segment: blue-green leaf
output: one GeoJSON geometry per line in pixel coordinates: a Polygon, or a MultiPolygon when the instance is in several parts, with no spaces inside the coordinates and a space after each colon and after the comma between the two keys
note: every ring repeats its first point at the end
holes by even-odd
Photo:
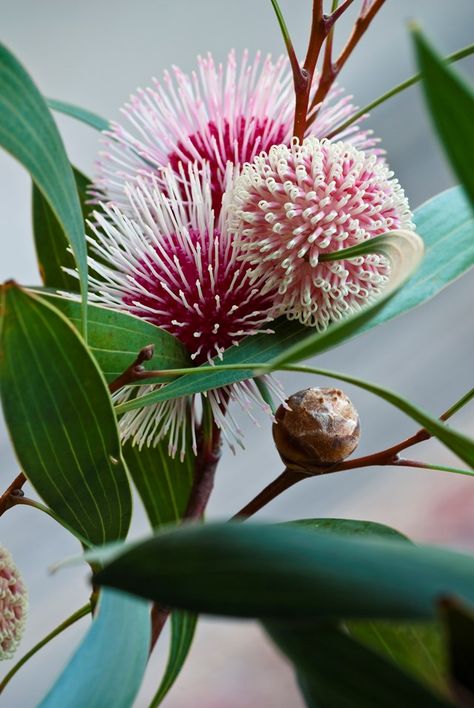
{"type": "Polygon", "coordinates": [[[74,118],[99,131],[103,131],[110,128],[110,123],[97,114],[88,110],[66,102],[53,99],[47,99],[47,103],[51,109],[74,118]]]}
{"type": "MultiPolygon", "coordinates": [[[[95,576],[96,583],[121,589],[169,606],[192,611],[233,616],[309,621],[340,618],[421,619],[434,617],[436,599],[447,593],[456,594],[468,601],[474,600],[474,564],[470,556],[437,548],[418,546],[393,540],[350,538],[338,534],[284,526],[234,522],[190,525],[164,531],[127,548],[117,549],[117,554],[95,576]]],[[[101,559],[104,550],[87,555],[89,560],[101,559]]]]}
{"type": "Polygon", "coordinates": [[[37,187],[42,193],[62,227],[74,254],[80,276],[81,289],[83,294],[82,327],[84,334],[87,329],[86,315],[87,271],[87,254],[82,213],[73,173],[58,130],[45,101],[30,77],[25,70],[5,46],[0,44],[0,112],[2,117],[0,123],[0,144],[18,160],[29,172],[37,187]]]}
{"type": "Polygon", "coordinates": [[[116,708],[128,708],[132,705],[140,687],[148,659],[151,633],[150,608],[148,602],[111,590],[106,590],[101,594],[92,626],[81,644],[70,660],[52,688],[40,704],[40,708],[116,708]]]}

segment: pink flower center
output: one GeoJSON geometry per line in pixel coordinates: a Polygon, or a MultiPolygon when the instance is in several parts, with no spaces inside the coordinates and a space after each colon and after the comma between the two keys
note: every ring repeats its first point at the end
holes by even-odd
{"type": "Polygon", "coordinates": [[[134,292],[123,297],[123,301],[133,314],[167,330],[181,341],[192,355],[197,364],[205,362],[244,337],[257,331],[267,319],[267,313],[272,303],[274,292],[261,296],[259,286],[249,284],[250,267],[237,261],[230,240],[221,238],[219,231],[215,230],[211,241],[207,232],[203,235],[192,229],[184,239],[173,234],[164,236],[160,245],[154,245],[150,251],[150,255],[141,260],[137,267],[141,274],[134,273],[134,280],[138,285],[134,292]]]}
{"type": "Polygon", "coordinates": [[[224,189],[224,179],[225,169],[227,161],[241,165],[252,160],[256,153],[268,149],[274,144],[279,144],[283,142],[287,129],[284,125],[277,125],[273,119],[238,116],[232,128],[228,121],[224,121],[222,129],[218,127],[214,121],[208,122],[205,130],[196,132],[189,136],[187,145],[179,141],[174,151],[169,154],[169,161],[174,171],[178,173],[180,162],[185,167],[199,158],[208,162],[210,168],[212,197],[212,205],[217,216],[221,206],[224,189]]]}

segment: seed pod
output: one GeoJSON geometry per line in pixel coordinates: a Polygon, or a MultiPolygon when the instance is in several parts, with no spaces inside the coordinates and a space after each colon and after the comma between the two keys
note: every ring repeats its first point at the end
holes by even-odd
{"type": "Polygon", "coordinates": [[[353,452],[358,445],[360,434],[359,416],[351,401],[341,390],[333,388],[308,388],[294,394],[277,410],[273,427],[273,437],[280,456],[287,467],[309,468],[331,466],[341,462],[353,452]]]}

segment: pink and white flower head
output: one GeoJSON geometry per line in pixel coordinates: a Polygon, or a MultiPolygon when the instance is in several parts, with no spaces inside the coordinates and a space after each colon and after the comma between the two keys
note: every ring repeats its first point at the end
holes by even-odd
{"type": "MultiPolygon", "coordinates": [[[[162,84],[154,79],[154,86],[136,92],[122,110],[129,127],[114,123],[106,136],[98,167],[96,186],[98,199],[106,198],[126,207],[127,202],[123,192],[124,184],[140,177],[159,176],[160,169],[169,163],[180,178],[179,166],[195,162],[200,166],[207,163],[210,170],[212,189],[212,201],[216,214],[220,208],[225,182],[226,165],[229,161],[238,167],[275,144],[291,144],[294,114],[294,92],[288,58],[281,56],[274,63],[268,55],[264,60],[258,52],[254,64],[249,63],[248,52],[244,53],[239,67],[234,51],[230,51],[226,66],[215,63],[211,54],[198,58],[198,68],[189,76],[174,66],[172,73],[165,72],[162,84]]],[[[350,103],[352,96],[342,96],[342,89],[333,86],[308,131],[320,139],[325,136],[358,110],[350,103]]],[[[373,148],[377,142],[368,130],[361,131],[357,126],[352,126],[337,136],[346,139],[361,149],[373,148]]]]}
{"type": "Polygon", "coordinates": [[[291,319],[297,319],[305,325],[325,329],[330,322],[349,315],[379,293],[388,279],[390,267],[387,259],[380,255],[370,254],[348,260],[320,261],[320,256],[352,246],[395,229],[413,229],[408,202],[401,187],[386,163],[346,142],[333,143],[309,137],[300,144],[295,139],[290,146],[282,145],[276,146],[254,158],[253,162],[245,165],[234,186],[232,229],[235,233],[244,263],[248,265],[256,282],[266,282],[262,293],[277,289],[276,309],[291,319]]]}
{"type": "MultiPolygon", "coordinates": [[[[91,225],[96,238],[89,238],[94,256],[90,259],[92,299],[106,306],[131,313],[167,330],[184,344],[196,364],[208,363],[246,336],[255,334],[269,322],[275,292],[267,288],[263,291],[264,279],[254,278],[250,284],[250,266],[239,261],[239,252],[227,228],[227,208],[225,203],[215,224],[208,169],[202,175],[194,165],[178,178],[171,167],[165,170],[160,181],[149,178],[127,185],[124,193],[128,201],[125,213],[116,205],[102,205],[103,212],[94,212],[95,222],[91,225]]],[[[120,422],[124,440],[130,438],[139,445],[156,443],[165,436],[169,437],[170,453],[174,455],[179,445],[183,453],[187,433],[184,427],[190,411],[193,416],[193,401],[186,397],[126,412],[120,422]]],[[[234,418],[224,415],[228,401],[236,400],[247,410],[255,400],[268,411],[253,381],[209,391],[208,397],[217,425],[239,441],[240,432],[234,418]]],[[[118,402],[124,402],[136,394],[136,387],[118,391],[118,402]]],[[[157,387],[150,385],[140,387],[139,393],[147,393],[157,387]]],[[[233,170],[229,168],[226,181],[231,182],[233,170]]]]}
{"type": "Polygon", "coordinates": [[[14,655],[23,635],[26,619],[28,602],[27,593],[20,574],[14,563],[10,553],[0,544],[0,660],[9,659],[14,655]]]}

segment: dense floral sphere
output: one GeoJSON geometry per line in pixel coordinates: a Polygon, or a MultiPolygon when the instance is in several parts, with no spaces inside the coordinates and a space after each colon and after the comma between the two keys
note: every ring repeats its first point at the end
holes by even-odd
{"type": "Polygon", "coordinates": [[[27,611],[27,593],[19,572],[14,563],[10,553],[0,544],[0,660],[9,659],[14,655],[23,635],[27,611]]]}
{"type": "MultiPolygon", "coordinates": [[[[164,170],[160,180],[150,178],[128,185],[124,192],[128,207],[124,210],[113,204],[102,205],[102,210],[94,213],[95,221],[90,224],[95,236],[89,238],[91,248],[89,285],[91,300],[121,311],[128,312],[168,331],[183,343],[195,364],[210,364],[228,348],[239,343],[244,337],[270,331],[266,325],[271,321],[275,292],[263,286],[266,279],[250,278],[251,267],[239,259],[240,253],[227,227],[227,210],[225,202],[216,221],[214,216],[208,166],[201,172],[196,165],[187,170],[185,179],[178,179],[171,167],[164,170]]],[[[171,456],[185,448],[187,412],[192,408],[192,399],[177,398],[144,408],[128,411],[120,420],[123,439],[131,439],[139,445],[155,444],[167,434],[171,456]]],[[[270,410],[252,379],[210,391],[207,395],[216,421],[226,436],[240,441],[240,429],[227,410],[229,401],[236,400],[247,412],[255,401],[266,411],[270,410]]],[[[116,396],[117,402],[124,402],[136,395],[136,386],[121,390],[116,396]]],[[[148,393],[157,386],[140,386],[139,393],[148,393]]],[[[229,165],[226,182],[232,184],[233,170],[229,165]]],[[[280,398],[282,394],[274,388],[270,377],[265,379],[280,398]]]]}
{"type": "Polygon", "coordinates": [[[335,143],[310,137],[301,144],[294,140],[290,147],[282,144],[262,153],[244,167],[234,186],[232,199],[233,215],[232,229],[235,233],[243,261],[251,266],[253,279],[260,282],[265,279],[265,289],[279,291],[274,305],[277,310],[308,325],[323,329],[332,321],[348,315],[381,291],[389,276],[389,263],[383,256],[372,254],[346,260],[321,261],[321,256],[352,246],[392,230],[413,228],[409,206],[403,191],[385,162],[344,142],[335,143]]]}
{"type": "MultiPolygon", "coordinates": [[[[160,177],[160,168],[170,165],[179,179],[188,174],[179,167],[195,164],[201,167],[205,164],[209,167],[213,209],[218,213],[225,187],[226,163],[241,166],[260,152],[280,143],[290,144],[293,131],[294,109],[294,91],[288,59],[282,56],[273,61],[270,56],[263,58],[259,52],[252,63],[246,51],[239,62],[232,50],[225,64],[217,64],[211,54],[198,58],[197,70],[188,75],[175,66],[171,73],[165,72],[163,82],[155,80],[153,87],[138,90],[123,108],[124,123],[112,123],[111,130],[106,132],[100,157],[96,185],[99,200],[110,199],[124,208],[128,206],[123,190],[125,183],[149,176],[160,177]]],[[[333,85],[307,132],[319,138],[325,137],[358,110],[339,87],[333,85]]],[[[369,130],[361,130],[355,124],[337,135],[348,140],[361,149],[373,149],[378,142],[369,130]]]]}

